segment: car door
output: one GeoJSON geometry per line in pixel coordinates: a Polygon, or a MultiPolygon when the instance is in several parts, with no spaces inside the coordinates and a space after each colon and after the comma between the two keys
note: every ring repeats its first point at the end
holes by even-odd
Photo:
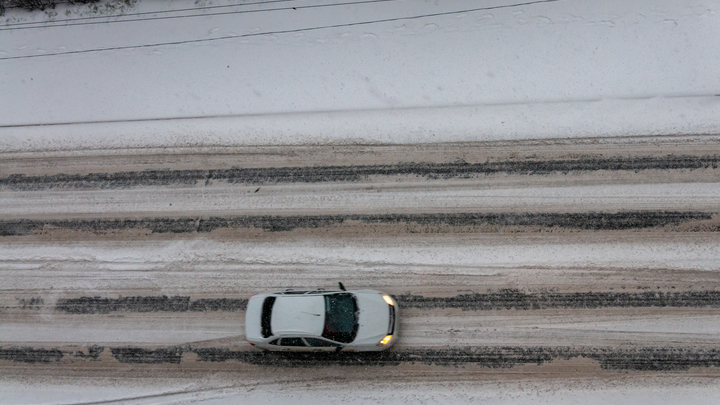
{"type": "Polygon", "coordinates": [[[312,352],[332,352],[337,351],[338,348],[343,346],[341,344],[337,343],[321,338],[314,338],[306,337],[304,339],[308,347],[310,347],[312,352]]]}
{"type": "Polygon", "coordinates": [[[299,337],[284,337],[280,339],[279,345],[282,351],[309,351],[310,349],[303,339],[299,337]]]}

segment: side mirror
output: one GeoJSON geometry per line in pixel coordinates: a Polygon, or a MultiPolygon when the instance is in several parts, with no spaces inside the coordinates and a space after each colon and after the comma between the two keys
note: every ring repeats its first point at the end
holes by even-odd
{"type": "Polygon", "coordinates": [[[339,282],[339,287],[342,291],[346,291],[346,289],[342,282],[339,282]]]}

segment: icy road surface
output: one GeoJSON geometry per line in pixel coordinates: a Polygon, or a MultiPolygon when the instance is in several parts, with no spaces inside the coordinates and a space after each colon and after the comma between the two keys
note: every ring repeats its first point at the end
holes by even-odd
{"type": "MultiPolygon", "coordinates": [[[[548,379],[543,387],[562,386],[567,378],[581,378],[587,388],[573,387],[576,396],[625,374],[635,381],[623,387],[622,398],[636,398],[656,377],[692,388],[699,399],[714,393],[720,357],[720,252],[718,190],[719,144],[715,138],[672,137],[662,141],[617,139],[594,146],[578,141],[400,146],[309,148],[301,156],[282,148],[213,155],[167,155],[58,157],[4,160],[1,167],[14,175],[0,178],[1,202],[5,214],[0,223],[1,312],[0,367],[15,376],[52,379],[46,390],[62,390],[62,381],[94,375],[112,379],[153,374],[140,385],[163,381],[176,389],[147,391],[175,403],[198,395],[205,400],[231,401],[257,384],[287,380],[316,387],[266,391],[261,398],[325,395],[312,389],[350,384],[350,390],[367,399],[366,384],[389,384],[390,396],[412,402],[412,395],[393,385],[452,381],[458,388],[448,393],[439,386],[428,391],[429,398],[487,395],[508,390],[508,380],[523,384],[516,397],[526,401],[529,387],[548,379]],[[251,294],[288,288],[332,288],[339,280],[352,288],[377,288],[392,294],[403,309],[398,344],[386,353],[368,355],[262,354],[244,341],[244,309],[251,294]],[[215,377],[190,387],[183,383],[209,374],[215,377]],[[479,381],[489,384],[481,392],[466,384],[479,381]],[[288,166],[277,165],[278,155],[287,155],[288,166]]],[[[88,398],[123,398],[116,393],[88,389],[88,398]]],[[[4,383],[15,392],[19,388],[11,378],[4,383]]],[[[153,402],[142,395],[126,400],[153,402]]]]}

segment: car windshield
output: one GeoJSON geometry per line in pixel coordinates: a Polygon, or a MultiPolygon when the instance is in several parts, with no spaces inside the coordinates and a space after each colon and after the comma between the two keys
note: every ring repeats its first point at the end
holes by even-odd
{"type": "Polygon", "coordinates": [[[325,295],[325,303],[326,313],[324,330],[322,336],[331,340],[342,343],[350,343],[356,338],[358,326],[357,311],[357,305],[353,294],[349,293],[342,293],[340,294],[325,295]]]}

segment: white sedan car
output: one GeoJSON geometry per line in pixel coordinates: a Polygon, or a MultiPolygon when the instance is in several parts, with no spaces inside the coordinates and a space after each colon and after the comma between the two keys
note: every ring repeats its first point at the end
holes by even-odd
{"type": "Polygon", "coordinates": [[[262,349],[274,351],[310,351],[321,352],[344,351],[381,351],[391,346],[397,338],[397,322],[398,308],[394,300],[388,295],[376,290],[358,290],[346,291],[340,282],[341,290],[333,291],[318,290],[312,291],[288,291],[255,295],[250,298],[246,312],[246,338],[250,344],[262,349]]]}

